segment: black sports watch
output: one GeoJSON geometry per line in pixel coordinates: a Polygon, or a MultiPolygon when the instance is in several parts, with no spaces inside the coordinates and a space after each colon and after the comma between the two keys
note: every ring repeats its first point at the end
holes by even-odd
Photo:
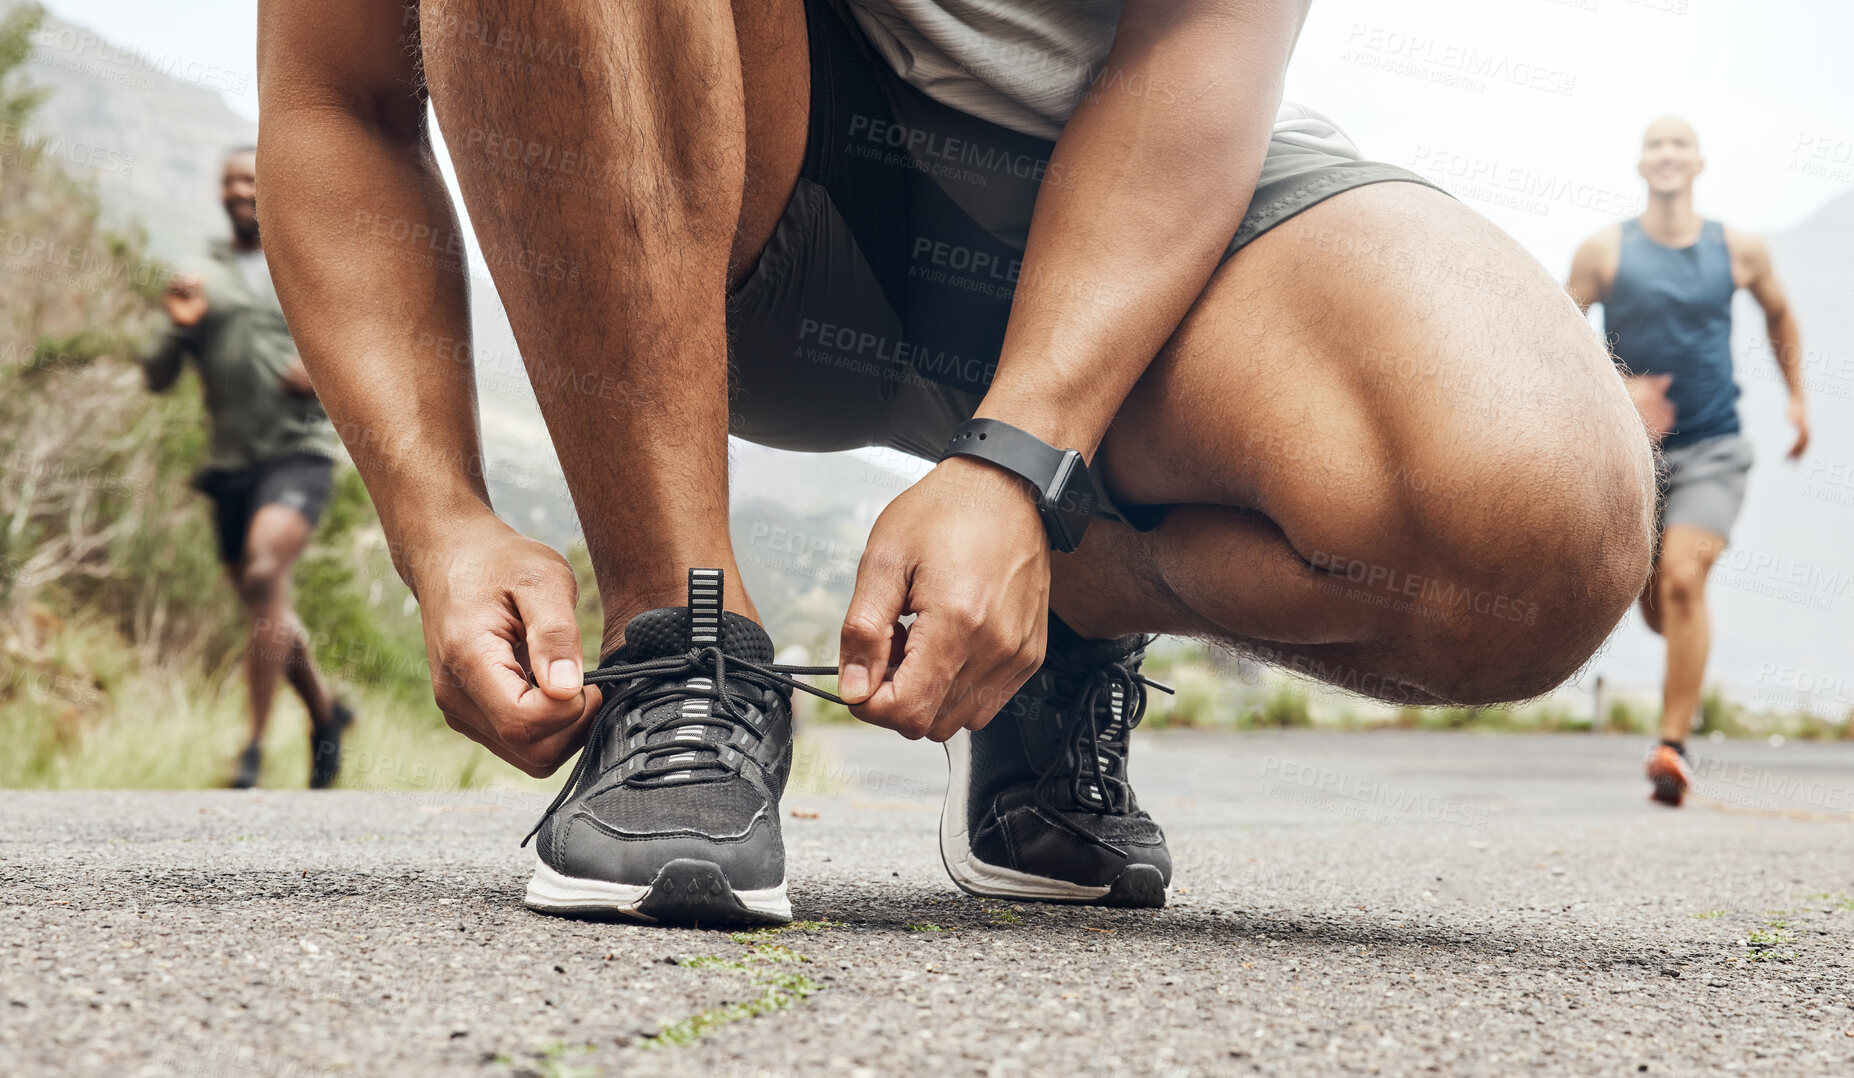
{"type": "Polygon", "coordinates": [[[1080,453],[1073,449],[1058,449],[1028,432],[997,420],[976,418],[959,425],[941,457],[967,456],[992,463],[1024,479],[1037,490],[1036,505],[1053,550],[1066,553],[1076,550],[1099,502],[1093,479],[1080,453]]]}

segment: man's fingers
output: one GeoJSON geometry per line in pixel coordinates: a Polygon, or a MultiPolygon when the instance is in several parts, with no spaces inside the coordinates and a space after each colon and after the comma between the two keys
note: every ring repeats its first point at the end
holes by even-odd
{"type": "Polygon", "coordinates": [[[1035,671],[1036,665],[1029,661],[1028,654],[1041,655],[1040,640],[1038,646],[1028,652],[1021,650],[1012,652],[995,662],[980,676],[972,676],[973,666],[969,663],[957,682],[951,686],[927,735],[930,740],[943,743],[963,728],[981,729],[1010,699],[1035,671]]]}
{"type": "MultiPolygon", "coordinates": [[[[481,716],[483,728],[509,750],[537,744],[577,722],[586,706],[579,690],[564,699],[547,694],[531,682],[510,641],[497,632],[481,632],[446,649],[448,654],[466,656],[463,660],[442,664],[442,683],[437,690],[438,705],[448,715],[481,716]]],[[[521,765],[509,752],[496,750],[500,756],[521,765]]]]}
{"type": "Polygon", "coordinates": [[[583,688],[582,647],[579,629],[575,617],[572,591],[555,587],[534,586],[514,589],[513,598],[523,627],[527,653],[535,684],[548,696],[561,701],[576,699],[583,688]]]}
{"type": "Polygon", "coordinates": [[[842,628],[840,643],[839,695],[849,704],[867,701],[883,682],[890,663],[897,625],[907,598],[908,582],[904,573],[891,563],[886,565],[865,555],[858,571],[854,592],[842,628]]]}
{"type": "Polygon", "coordinates": [[[602,700],[597,689],[593,688],[587,691],[585,711],[573,724],[533,744],[515,744],[497,735],[495,727],[479,713],[472,712],[468,716],[445,714],[447,725],[532,777],[544,778],[554,773],[585,741],[592,717],[596,715],[602,700]]]}
{"type": "Polygon", "coordinates": [[[948,697],[959,685],[962,658],[949,639],[936,648],[930,626],[924,627],[918,620],[913,627],[907,650],[890,679],[880,684],[864,705],[850,709],[854,715],[866,722],[892,729],[911,739],[918,739],[930,733],[948,697]]]}
{"type": "MultiPolygon", "coordinates": [[[[547,777],[582,747],[589,732],[592,719],[596,716],[602,703],[602,695],[598,687],[587,687],[582,695],[573,701],[579,713],[571,722],[536,741],[514,748],[518,758],[509,758],[511,762],[533,777],[547,777]]],[[[550,705],[560,702],[548,699],[550,705]]]]}

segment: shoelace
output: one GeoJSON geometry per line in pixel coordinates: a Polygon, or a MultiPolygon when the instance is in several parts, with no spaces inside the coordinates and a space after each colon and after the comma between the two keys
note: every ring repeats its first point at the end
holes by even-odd
{"type": "Polygon", "coordinates": [[[712,645],[641,662],[606,665],[588,672],[583,681],[595,685],[629,682],[625,689],[605,699],[570,778],[521,844],[525,846],[573,793],[606,769],[600,767],[604,746],[621,716],[670,700],[707,698],[717,702],[699,721],[674,711],[639,729],[640,743],[611,766],[619,767],[636,757],[676,750],[713,752],[713,760],[676,764],[655,764],[641,768],[625,781],[657,786],[681,784],[678,776],[722,767],[720,750],[740,728],[755,729],[750,718],[737,708],[736,699],[760,704],[730,684],[730,678],[769,692],[784,685],[842,705],[840,697],[797,680],[793,675],[816,676],[837,673],[837,667],[760,664],[725,654],[719,646],[712,645]],[[650,736],[666,728],[697,725],[728,728],[726,739],[650,744],[650,736]],[[704,684],[693,680],[707,673],[704,684]]]}
{"type": "MultiPolygon", "coordinates": [[[[1123,777],[1125,742],[1146,713],[1149,687],[1173,695],[1173,689],[1133,671],[1123,662],[1107,662],[1084,670],[1064,669],[1062,659],[1055,658],[1059,676],[1080,677],[1083,682],[1073,701],[1074,716],[1061,736],[1065,751],[1040,777],[1033,790],[1035,800],[1047,818],[1076,837],[1124,858],[1127,851],[1069,821],[1048,797],[1048,786],[1066,776],[1070,784],[1071,800],[1083,810],[1098,815],[1116,815],[1131,809],[1131,787],[1123,777]],[[1111,741],[1102,738],[1099,703],[1112,700],[1117,691],[1123,702],[1115,736],[1111,741]],[[1084,797],[1082,787],[1088,771],[1094,775],[1098,798],[1084,797]]],[[[1108,723],[1115,723],[1110,705],[1108,723]]]]}

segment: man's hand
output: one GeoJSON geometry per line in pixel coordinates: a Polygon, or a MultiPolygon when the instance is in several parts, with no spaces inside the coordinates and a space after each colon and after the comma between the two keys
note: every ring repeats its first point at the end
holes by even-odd
{"type": "Polygon", "coordinates": [[[302,398],[312,398],[316,396],[315,390],[307,370],[300,357],[295,357],[279,376],[279,380],[287,392],[302,398]]]}
{"type": "Polygon", "coordinates": [[[862,721],[897,730],[912,740],[925,736],[943,743],[961,729],[981,729],[1040,665],[1045,647],[1049,584],[1049,544],[1030,491],[1022,481],[987,463],[952,457],[894,500],[878,518],[859,566],[856,587],[842,631],[839,693],[862,721]],[[914,613],[915,621],[904,630],[897,619],[914,613]]]}
{"type": "Polygon", "coordinates": [[[192,327],[198,325],[207,312],[208,302],[202,280],[195,276],[176,274],[170,278],[163,298],[166,311],[170,319],[177,327],[192,327]]]}
{"type": "Polygon", "coordinates": [[[1674,405],[1665,396],[1674,376],[1665,373],[1653,375],[1631,375],[1625,377],[1625,383],[1634,406],[1649,429],[1653,440],[1658,444],[1673,427],[1676,416],[1674,405]]]}
{"type": "Polygon", "coordinates": [[[1810,429],[1805,399],[1799,394],[1793,393],[1788,402],[1788,418],[1797,432],[1795,441],[1786,457],[1793,460],[1800,459],[1805,452],[1810,440],[1810,429]]]}
{"type": "Polygon", "coordinates": [[[521,536],[485,509],[479,518],[445,527],[443,545],[429,550],[407,549],[401,554],[419,601],[436,701],[449,725],[531,775],[544,778],[580,747],[602,700],[598,688],[583,686],[581,640],[574,614],[578,586],[565,558],[551,548],[521,536]]]}

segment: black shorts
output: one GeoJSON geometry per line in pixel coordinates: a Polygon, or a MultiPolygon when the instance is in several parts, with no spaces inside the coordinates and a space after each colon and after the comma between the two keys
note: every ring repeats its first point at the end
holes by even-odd
{"type": "Polygon", "coordinates": [[[196,478],[194,486],[213,500],[221,561],[231,566],[242,559],[251,523],[260,508],[274,503],[298,510],[314,528],[333,493],[333,461],[317,454],[300,453],[264,460],[238,470],[207,469],[196,478]]]}
{"type": "MultiPolygon", "coordinates": [[[[820,452],[882,445],[935,461],[955,427],[973,414],[996,367],[1036,195],[1042,184],[1063,181],[1048,162],[1055,143],[1012,131],[936,102],[898,77],[828,0],[806,0],[811,62],[810,126],[805,161],[788,206],[753,272],[728,298],[732,433],[775,448],[820,452]]],[[[1288,105],[1277,120],[1258,185],[1225,259],[1272,226],[1340,191],[1383,181],[1428,182],[1403,168],[1363,160],[1344,134],[1318,113],[1288,105]]],[[[1107,516],[1123,516],[1108,499],[1107,516]]]]}

